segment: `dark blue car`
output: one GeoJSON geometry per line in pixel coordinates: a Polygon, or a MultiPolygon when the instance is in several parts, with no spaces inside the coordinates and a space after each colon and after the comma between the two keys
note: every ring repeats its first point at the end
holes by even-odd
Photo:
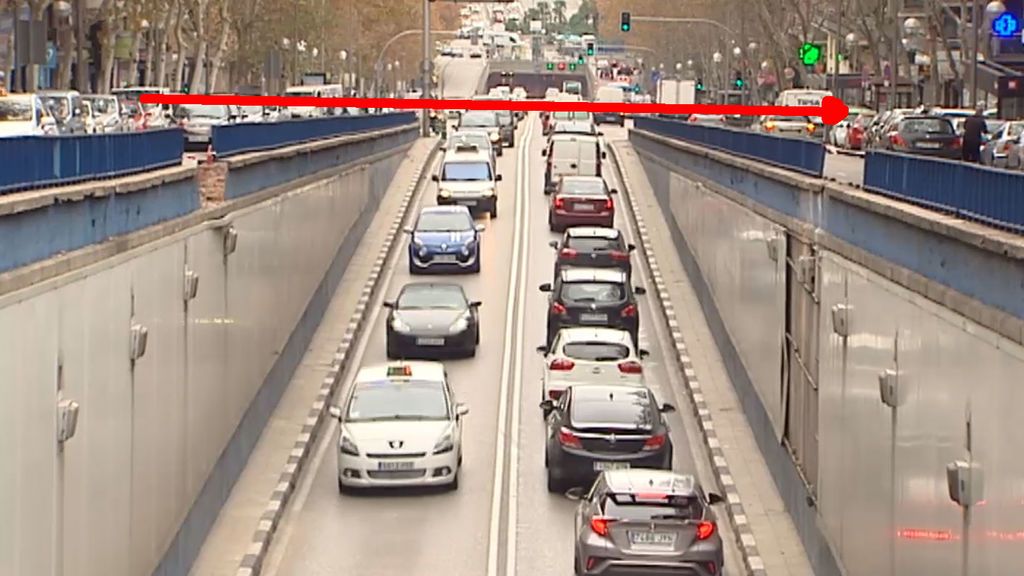
{"type": "Polygon", "coordinates": [[[481,233],[484,229],[484,225],[475,223],[468,208],[460,205],[449,205],[423,208],[414,227],[405,231],[411,236],[408,249],[409,259],[409,270],[412,275],[433,271],[446,272],[468,271],[466,272],[480,272],[480,249],[481,233]]]}

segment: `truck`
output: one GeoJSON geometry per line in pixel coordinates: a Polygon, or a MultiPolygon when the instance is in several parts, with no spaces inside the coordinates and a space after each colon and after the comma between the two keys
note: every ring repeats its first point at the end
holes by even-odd
{"type": "Polygon", "coordinates": [[[661,104],[694,104],[696,101],[696,85],[694,81],[690,80],[673,80],[663,79],[658,82],[656,101],[661,104]]]}

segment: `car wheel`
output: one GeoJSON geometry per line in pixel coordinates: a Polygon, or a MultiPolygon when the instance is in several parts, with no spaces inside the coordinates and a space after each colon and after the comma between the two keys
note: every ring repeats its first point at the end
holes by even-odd
{"type": "Polygon", "coordinates": [[[386,354],[388,359],[399,359],[401,356],[400,350],[398,348],[392,341],[390,338],[388,338],[386,348],[386,354]]]}
{"type": "Polygon", "coordinates": [[[574,553],[574,572],[576,576],[584,576],[584,572],[583,570],[581,561],[577,553],[574,553]]]}
{"type": "Polygon", "coordinates": [[[472,345],[466,349],[465,354],[466,357],[471,358],[475,357],[477,352],[477,347],[476,345],[472,345]]]}
{"type": "Polygon", "coordinates": [[[456,470],[454,477],[452,481],[448,486],[448,490],[453,492],[459,490],[459,482],[460,470],[456,470]]]}
{"type": "Polygon", "coordinates": [[[419,269],[415,266],[413,262],[410,259],[409,266],[409,274],[411,275],[415,275],[419,273],[419,269]]]}
{"type": "Polygon", "coordinates": [[[481,270],[481,264],[479,254],[476,261],[473,266],[470,267],[469,270],[472,273],[479,273],[481,270]]]}
{"type": "Polygon", "coordinates": [[[338,481],[338,490],[340,494],[351,494],[353,490],[349,487],[345,486],[342,482],[341,478],[339,476],[338,481]]]}
{"type": "Polygon", "coordinates": [[[498,214],[498,206],[497,199],[495,199],[493,203],[492,207],[490,211],[490,215],[492,219],[496,219],[498,214]]]}
{"type": "Polygon", "coordinates": [[[496,155],[499,157],[503,156],[503,150],[499,143],[499,145],[496,151],[496,155]]]}
{"type": "Polygon", "coordinates": [[[560,494],[564,492],[563,488],[563,484],[562,480],[555,477],[551,469],[549,467],[547,474],[547,489],[549,493],[556,493],[560,494]]]}

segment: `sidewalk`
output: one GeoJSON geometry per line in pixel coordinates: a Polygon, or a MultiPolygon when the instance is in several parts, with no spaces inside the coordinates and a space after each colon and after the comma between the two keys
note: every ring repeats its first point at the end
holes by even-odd
{"type": "Polygon", "coordinates": [[[335,352],[344,335],[371,270],[385,240],[390,225],[417,170],[427,159],[434,145],[434,139],[420,139],[409,149],[385,195],[374,218],[351,260],[305,355],[222,510],[190,572],[193,576],[235,576],[253,538],[253,533],[278,483],[283,468],[334,359],[335,352]]]}
{"type": "Polygon", "coordinates": [[[696,295],[678,258],[668,257],[676,253],[669,226],[654,195],[639,158],[627,141],[619,140],[613,143],[619,154],[622,172],[630,184],[629,190],[645,222],[651,245],[660,257],[658,261],[693,368],[695,378],[699,379],[704,399],[713,421],[721,449],[740,497],[766,573],[770,576],[810,576],[814,574],[792,521],[786,510],[749,427],[696,295]]]}

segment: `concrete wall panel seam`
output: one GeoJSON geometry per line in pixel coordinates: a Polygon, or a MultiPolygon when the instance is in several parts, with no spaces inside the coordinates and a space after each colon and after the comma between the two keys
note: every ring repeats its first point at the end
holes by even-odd
{"type": "MultiPolygon", "coordinates": [[[[730,506],[729,515],[748,576],[753,575],[759,570],[763,570],[763,563],[755,545],[749,545],[740,537],[739,526],[736,522],[737,515],[746,516],[738,495],[733,489],[726,494],[730,502],[737,505],[737,511],[730,506]]],[[[695,397],[692,388],[688,386],[686,391],[695,410],[702,410],[699,420],[703,435],[703,442],[709,458],[713,458],[712,453],[714,447],[709,443],[709,438],[715,438],[714,429],[711,415],[701,397],[695,397]]],[[[629,217],[633,218],[633,223],[638,226],[635,218],[640,212],[636,199],[631,190],[631,183],[625,178],[619,150],[615,143],[610,143],[614,168],[619,179],[623,184],[624,192],[630,205],[629,217]]],[[[712,470],[721,488],[733,487],[731,472],[723,455],[721,459],[725,466],[713,466],[712,470]],[[727,485],[723,479],[730,481],[727,485]]],[[[653,275],[649,259],[654,258],[655,251],[649,238],[645,235],[641,240],[642,260],[653,275]]],[[[672,331],[672,337],[678,348],[685,341],[676,324],[676,330],[672,331]]],[[[671,331],[670,318],[664,314],[664,303],[672,300],[662,300],[662,319],[671,331]]],[[[688,360],[684,363],[682,355],[677,355],[676,360],[692,370],[688,360]]],[[[684,376],[686,383],[695,380],[684,376]]]]}

